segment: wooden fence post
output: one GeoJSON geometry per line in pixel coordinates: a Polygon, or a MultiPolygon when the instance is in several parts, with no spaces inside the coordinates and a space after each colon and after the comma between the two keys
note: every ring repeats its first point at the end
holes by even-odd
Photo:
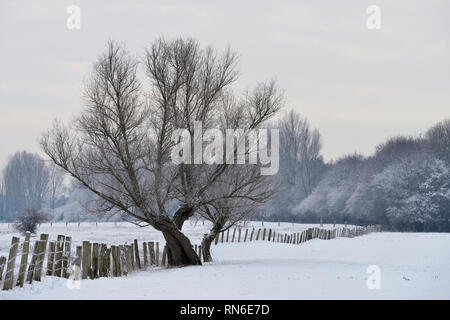
{"type": "Polygon", "coordinates": [[[39,246],[38,244],[39,251],[36,262],[36,266],[34,272],[34,280],[37,281],[41,281],[41,277],[45,255],[47,244],[49,234],[41,234],[40,239],[39,246]]]}
{"type": "Polygon", "coordinates": [[[235,227],[233,233],[232,237],[232,241],[230,242],[234,242],[236,230],[236,229],[235,227]]]}
{"type": "Polygon", "coordinates": [[[229,238],[229,229],[227,229],[226,241],[228,244],[229,238]]]}
{"type": "Polygon", "coordinates": [[[54,263],[56,248],[56,242],[54,241],[50,241],[52,242],[49,242],[48,254],[47,263],[47,270],[46,275],[51,276],[53,275],[53,271],[54,263]]]}
{"type": "Polygon", "coordinates": [[[139,251],[138,243],[137,239],[134,239],[134,245],[136,266],[139,269],[141,269],[141,264],[140,260],[139,251]]]}
{"type": "Polygon", "coordinates": [[[104,269],[104,273],[103,273],[105,277],[109,277],[111,273],[111,258],[112,248],[107,248],[107,246],[108,245],[104,244],[104,249],[105,247],[106,252],[104,256],[104,264],[103,262],[104,269]]]}
{"type": "Polygon", "coordinates": [[[155,257],[155,253],[154,242],[149,242],[150,259],[150,265],[152,266],[156,266],[155,257]]]}
{"type": "Polygon", "coordinates": [[[76,258],[77,256],[75,263],[79,267],[81,268],[82,254],[82,246],[76,246],[76,258]]]}
{"type": "Polygon", "coordinates": [[[3,274],[4,268],[6,264],[6,257],[2,256],[0,256],[0,280],[4,279],[3,278],[3,274]]]}
{"type": "Polygon", "coordinates": [[[251,232],[249,241],[251,242],[253,238],[255,227],[254,229],[253,227],[251,232]]]}
{"type": "Polygon", "coordinates": [[[98,277],[104,277],[105,271],[105,257],[104,257],[106,253],[106,244],[100,243],[99,246],[98,266],[98,277]]]}
{"type": "Polygon", "coordinates": [[[14,276],[14,270],[16,257],[20,239],[17,237],[12,237],[12,239],[9,253],[7,266],[6,270],[5,279],[3,285],[3,290],[9,290],[13,288],[14,276]]]}
{"type": "Polygon", "coordinates": [[[64,278],[68,278],[69,277],[69,273],[68,268],[69,270],[69,265],[71,254],[71,237],[66,235],[64,243],[63,263],[63,276],[64,278]]]}
{"type": "Polygon", "coordinates": [[[244,242],[246,242],[247,237],[248,233],[248,229],[247,228],[245,234],[244,238],[244,242]]]}
{"type": "Polygon", "coordinates": [[[221,234],[221,243],[225,242],[224,241],[224,232],[225,234],[224,230],[221,234]]]}
{"type": "Polygon", "coordinates": [[[256,242],[259,238],[259,235],[261,231],[261,229],[259,228],[256,235],[256,240],[255,238],[256,242]]]}
{"type": "Polygon", "coordinates": [[[156,253],[155,251],[156,255],[155,259],[156,261],[156,266],[159,266],[159,242],[156,242],[156,253]]]}
{"type": "Polygon", "coordinates": [[[104,267],[104,256],[105,252],[104,249],[103,244],[100,243],[99,245],[98,262],[98,269],[97,276],[98,278],[103,277],[104,267]]]}
{"type": "Polygon", "coordinates": [[[54,272],[55,276],[60,277],[61,277],[62,267],[62,259],[63,255],[64,245],[65,236],[63,235],[58,235],[57,237],[56,248],[55,259],[54,268],[54,272]]]}
{"type": "Polygon", "coordinates": [[[239,228],[238,231],[238,242],[240,242],[241,236],[241,228],[239,228]]]}
{"type": "Polygon", "coordinates": [[[75,254],[76,258],[74,260],[74,264],[76,267],[76,268],[71,270],[71,272],[75,270],[77,275],[77,279],[81,279],[81,270],[82,252],[82,246],[76,246],[76,252],[75,254]]]}
{"type": "Polygon", "coordinates": [[[91,272],[90,273],[91,265],[91,245],[89,241],[83,241],[82,244],[82,279],[87,279],[91,272]]]}
{"type": "Polygon", "coordinates": [[[266,228],[264,228],[262,238],[263,242],[265,240],[266,232],[266,228]]]}
{"type": "Polygon", "coordinates": [[[128,273],[129,273],[134,270],[134,246],[132,245],[126,245],[125,247],[127,264],[128,268],[128,273]]]}
{"type": "Polygon", "coordinates": [[[144,268],[148,267],[148,256],[147,243],[144,241],[142,245],[143,245],[143,249],[144,263],[144,268]]]}
{"type": "Polygon", "coordinates": [[[130,272],[136,269],[135,257],[134,252],[134,243],[129,244],[131,245],[126,245],[126,246],[129,250],[127,253],[129,257],[129,261],[131,264],[129,269],[129,273],[130,272]]]}
{"type": "MultiPolygon", "coordinates": [[[[22,287],[23,287],[26,270],[27,263],[29,251],[30,236],[30,232],[26,232],[23,246],[22,251],[22,255],[20,264],[19,273],[16,285],[22,287]]],[[[0,270],[0,281],[2,277],[2,270],[0,270]]]]}
{"type": "Polygon", "coordinates": [[[98,278],[99,262],[99,244],[97,243],[93,243],[92,250],[92,278],[98,278]]]}
{"type": "Polygon", "coordinates": [[[38,255],[39,245],[39,240],[36,240],[34,245],[32,258],[31,259],[30,264],[28,268],[26,281],[30,283],[31,284],[32,283],[38,255]]]}
{"type": "Polygon", "coordinates": [[[269,243],[271,240],[272,233],[272,229],[269,229],[268,238],[269,243]]]}
{"type": "Polygon", "coordinates": [[[115,245],[111,245],[112,264],[112,274],[114,277],[118,277],[118,260],[116,247],[115,245]]]}
{"type": "Polygon", "coordinates": [[[129,270],[128,268],[129,266],[127,259],[128,254],[127,256],[126,247],[123,245],[119,245],[118,247],[119,259],[121,266],[121,274],[125,276],[128,274],[129,270]]]}

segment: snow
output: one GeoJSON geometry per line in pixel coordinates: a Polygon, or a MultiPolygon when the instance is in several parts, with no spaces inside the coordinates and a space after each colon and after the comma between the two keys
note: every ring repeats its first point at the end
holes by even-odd
{"type": "MultiPolygon", "coordinates": [[[[215,261],[199,266],[163,269],[155,268],[145,271],[134,272],[127,277],[90,280],[82,280],[80,289],[68,289],[67,280],[53,277],[45,277],[41,283],[35,282],[31,285],[5,292],[0,292],[0,299],[450,299],[450,276],[448,272],[450,265],[450,234],[440,233],[389,233],[381,232],[353,238],[339,238],[331,240],[321,240],[317,239],[298,245],[265,242],[261,241],[248,243],[226,243],[211,247],[215,261]],[[377,265],[381,271],[381,288],[369,290],[366,283],[368,277],[367,268],[372,265],[377,265]]],[[[296,225],[299,229],[305,225],[296,225]]],[[[201,234],[201,227],[197,233],[201,234]]]]}

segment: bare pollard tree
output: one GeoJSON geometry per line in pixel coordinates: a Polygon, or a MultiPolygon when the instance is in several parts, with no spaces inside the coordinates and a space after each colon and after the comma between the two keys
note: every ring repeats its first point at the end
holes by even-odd
{"type": "MultiPolygon", "coordinates": [[[[203,194],[224,173],[223,169],[217,170],[200,186],[181,182],[187,179],[195,180],[195,165],[190,169],[180,170],[187,164],[174,164],[171,158],[171,151],[174,146],[172,134],[177,128],[187,128],[191,133],[194,121],[201,121],[208,126],[213,126],[217,113],[224,109],[223,97],[231,92],[230,85],[237,79],[236,55],[229,50],[220,54],[211,48],[202,49],[196,41],[180,39],[169,41],[159,38],[146,52],[143,65],[148,84],[145,88],[138,76],[139,61],[128,53],[123,46],[113,42],[109,43],[106,51],[94,65],[94,70],[84,89],[85,108],[69,127],[55,120],[54,127],[43,135],[41,145],[46,154],[60,167],[98,197],[98,212],[123,212],[133,219],[152,226],[163,233],[167,246],[168,263],[172,266],[201,264],[189,240],[183,233],[168,209],[176,202],[182,208],[189,204],[194,211],[205,205],[203,194]],[[180,185],[193,189],[180,194],[180,185]]],[[[275,111],[265,109],[264,103],[248,108],[250,125],[260,124],[275,111]]],[[[265,93],[270,86],[261,85],[259,92],[265,93]]],[[[268,97],[260,97],[262,102],[268,97]]]]}

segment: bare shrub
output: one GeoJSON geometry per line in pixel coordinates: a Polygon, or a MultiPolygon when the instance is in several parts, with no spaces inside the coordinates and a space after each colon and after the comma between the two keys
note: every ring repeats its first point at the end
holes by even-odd
{"type": "Polygon", "coordinates": [[[14,229],[19,232],[24,233],[28,232],[35,233],[37,225],[48,220],[47,214],[41,211],[34,208],[28,208],[23,211],[17,218],[14,224],[14,229]]]}

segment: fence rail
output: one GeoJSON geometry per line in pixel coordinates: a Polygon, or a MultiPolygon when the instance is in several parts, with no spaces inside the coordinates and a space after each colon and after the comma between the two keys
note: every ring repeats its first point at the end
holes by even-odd
{"type": "MultiPolygon", "coordinates": [[[[87,241],[83,241],[81,246],[76,246],[72,251],[72,237],[63,235],[58,235],[56,240],[49,241],[49,234],[41,234],[32,247],[30,245],[30,233],[26,233],[22,245],[18,237],[12,237],[10,249],[8,258],[0,255],[0,284],[3,290],[11,290],[15,286],[23,287],[26,282],[30,284],[34,281],[41,281],[42,275],[68,278],[72,276],[74,280],[85,279],[94,279],[104,277],[121,277],[138,270],[167,265],[167,254],[165,244],[161,252],[159,242],[142,242],[142,250],[139,249],[139,243],[137,239],[129,244],[107,246],[107,244],[87,241]],[[20,259],[20,263],[16,264],[16,258],[20,259]]],[[[217,234],[214,241],[215,245],[226,242],[245,242],[258,241],[277,242],[291,244],[299,244],[314,239],[330,240],[339,237],[353,237],[380,231],[380,226],[370,226],[368,227],[340,228],[330,229],[310,228],[302,232],[292,233],[278,233],[274,230],[265,228],[254,229],[256,228],[247,229],[235,228],[230,237],[230,229],[217,234]]],[[[205,253],[202,249],[202,245],[194,244],[193,248],[201,260],[205,262],[205,253]]]]}

